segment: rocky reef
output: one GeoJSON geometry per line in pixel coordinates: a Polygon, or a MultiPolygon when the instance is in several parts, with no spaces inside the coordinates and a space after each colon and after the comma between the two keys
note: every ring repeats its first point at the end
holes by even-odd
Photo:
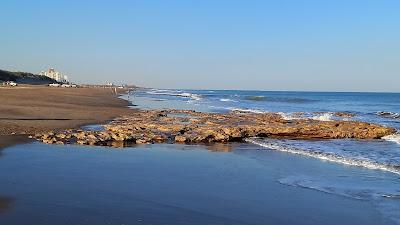
{"type": "MultiPolygon", "coordinates": [[[[91,131],[79,129],[74,129],[35,135],[37,139],[49,144],[72,144],[91,145],[112,146],[121,147],[134,144],[157,143],[201,143],[224,142],[239,142],[249,137],[263,137],[297,139],[341,139],[345,138],[364,139],[377,139],[395,133],[395,129],[365,122],[351,121],[323,121],[308,119],[285,120],[281,115],[274,113],[246,113],[235,111],[226,114],[218,113],[206,113],[184,110],[138,110],[127,116],[119,118],[104,126],[104,130],[98,131],[91,131]]],[[[343,116],[349,117],[344,113],[343,116]]]]}

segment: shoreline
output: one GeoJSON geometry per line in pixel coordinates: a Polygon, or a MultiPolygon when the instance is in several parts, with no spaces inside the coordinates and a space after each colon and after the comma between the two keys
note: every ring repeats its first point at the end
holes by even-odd
{"type": "MultiPolygon", "coordinates": [[[[0,88],[0,136],[17,135],[24,135],[31,139],[35,138],[47,144],[69,144],[98,145],[103,146],[112,145],[121,146],[133,144],[158,143],[221,143],[242,141],[246,138],[253,137],[264,137],[296,139],[342,139],[346,138],[359,139],[379,139],[396,131],[392,128],[387,128],[383,126],[359,121],[323,121],[306,119],[288,120],[278,113],[266,113],[262,114],[246,113],[234,111],[230,113],[203,113],[190,110],[145,110],[128,108],[132,104],[129,100],[120,98],[122,93],[126,93],[130,89],[119,89],[117,94],[117,89],[104,87],[58,88],[53,88],[45,86],[24,85],[16,88],[0,88]],[[81,128],[88,125],[105,125],[105,131],[86,131],[81,128]]],[[[354,116],[348,113],[336,112],[336,116],[350,118],[354,116]]],[[[19,143],[18,139],[8,138],[7,144],[12,142],[19,143]]]]}
{"type": "MultiPolygon", "coordinates": [[[[285,152],[293,153],[291,149],[281,150],[270,148],[279,151],[259,151],[260,145],[256,143],[210,142],[209,129],[203,129],[206,133],[199,135],[207,140],[198,142],[198,138],[192,140],[191,131],[202,131],[195,129],[197,125],[201,126],[206,124],[210,128],[216,129],[212,135],[214,140],[218,137],[219,131],[216,127],[230,124],[240,118],[242,124],[248,131],[252,130],[249,126],[256,126],[257,122],[270,123],[268,128],[275,124],[278,130],[284,126],[296,126],[296,122],[301,127],[305,125],[309,126],[313,124],[326,125],[328,131],[335,129],[337,124],[346,128],[343,134],[347,134],[350,128],[355,125],[373,130],[377,128],[365,123],[357,124],[350,122],[319,121],[309,120],[291,121],[285,119],[278,114],[267,114],[263,115],[240,112],[232,112],[228,114],[201,113],[188,110],[151,110],[133,109],[127,108],[131,103],[120,98],[120,95],[111,95],[112,102],[118,102],[120,108],[129,109],[123,111],[126,115],[121,117],[117,116],[103,121],[82,124],[75,128],[78,133],[84,132],[86,136],[82,136],[83,140],[88,140],[89,135],[97,135],[100,131],[85,129],[84,125],[104,125],[105,131],[109,128],[118,128],[112,132],[119,138],[124,138],[125,129],[130,134],[132,127],[140,127],[137,132],[151,134],[150,130],[154,129],[153,124],[164,129],[159,130],[168,133],[169,129],[178,131],[180,135],[174,136],[172,145],[158,144],[159,137],[153,136],[155,145],[134,145],[136,151],[103,151],[93,154],[89,151],[88,142],[79,147],[81,151],[68,151],[68,156],[61,151],[53,151],[57,149],[71,150],[75,146],[60,146],[25,144],[36,141],[33,139],[28,139],[26,135],[0,135],[0,157],[6,153],[4,171],[13,171],[6,168],[13,168],[15,163],[26,165],[16,172],[25,176],[15,176],[13,172],[2,178],[6,181],[11,180],[16,183],[5,187],[3,192],[7,195],[0,196],[0,213],[3,219],[13,221],[13,218],[9,216],[15,209],[19,210],[24,207],[30,212],[38,208],[30,201],[36,201],[35,197],[27,200],[24,195],[25,190],[36,191],[38,197],[45,196],[51,193],[47,199],[40,199],[41,206],[39,210],[49,210],[45,207],[54,207],[54,198],[67,203],[59,208],[60,213],[69,210],[71,218],[78,218],[76,214],[81,215],[81,211],[75,202],[82,202],[88,204],[101,202],[102,208],[117,208],[113,200],[105,200],[104,196],[108,194],[114,197],[125,192],[129,189],[134,197],[126,199],[125,207],[132,207],[134,211],[135,204],[140,206],[140,210],[146,209],[153,213],[157,206],[147,205],[142,202],[135,202],[135,197],[142,198],[144,193],[155,191],[156,201],[160,203],[159,189],[149,189],[148,186],[155,186],[153,180],[162,186],[174,187],[178,194],[173,202],[180,198],[185,191],[189,190],[186,194],[190,196],[192,189],[183,187],[179,189],[182,185],[172,186],[181,180],[185,184],[189,183],[187,187],[194,186],[200,186],[203,191],[195,197],[205,194],[214,197],[215,190],[221,191],[220,196],[225,196],[227,200],[232,194],[237,194],[236,190],[249,190],[249,192],[240,192],[245,194],[253,203],[263,195],[264,205],[271,213],[274,209],[278,212],[291,207],[295,210],[305,207],[309,207],[304,199],[317,199],[319,205],[329,202],[329,207],[315,207],[314,211],[321,210],[327,213],[323,218],[328,215],[334,218],[339,217],[333,215],[349,215],[349,218],[364,219],[366,216],[357,216],[358,208],[361,214],[367,209],[370,217],[363,222],[374,221],[370,224],[391,224],[391,217],[397,218],[391,211],[386,212],[384,207],[373,206],[373,203],[380,201],[390,202],[390,198],[397,198],[396,192],[388,192],[388,197],[382,196],[378,200],[367,195],[362,200],[356,199],[359,193],[365,193],[363,186],[352,189],[353,179],[366,174],[376,174],[382,172],[391,172],[384,176],[390,178],[399,173],[382,169],[370,168],[360,165],[342,166],[351,164],[311,156],[305,157],[299,157],[295,155],[278,153],[285,152]],[[346,195],[341,186],[337,187],[330,182],[323,183],[331,178],[341,184],[345,183],[352,191],[356,190],[354,195],[346,195]],[[99,183],[92,181],[93,177],[106,177],[109,185],[105,185],[100,189],[96,188],[99,183]],[[47,181],[52,182],[58,179],[60,173],[64,173],[60,184],[55,187],[42,184],[47,181]],[[235,154],[209,154],[205,151],[181,151],[187,149],[206,150],[214,152],[226,152],[235,151],[235,154]],[[178,173],[183,171],[179,179],[168,179],[172,169],[178,173]],[[186,178],[184,174],[200,174],[200,183],[194,183],[199,179],[192,180],[190,175],[186,178]],[[348,179],[337,178],[336,176],[349,173],[353,176],[348,179]],[[127,173],[125,177],[134,177],[131,183],[119,178],[127,173]],[[8,152],[1,149],[13,145],[20,145],[8,152]],[[275,196],[283,196],[283,202],[274,202],[275,196]],[[332,205],[336,208],[345,209],[345,212],[340,210],[336,212],[331,210],[332,205]],[[88,190],[93,190],[92,195],[80,195],[88,190]],[[35,185],[26,185],[18,188],[14,186],[26,183],[30,183],[35,185]],[[138,178],[144,189],[137,189],[138,178]],[[258,188],[261,184],[269,188],[262,190],[258,188]],[[68,188],[69,192],[65,192],[65,188],[72,184],[74,188],[68,188]],[[221,179],[221,172],[230,175],[221,179]],[[37,173],[41,178],[41,182],[37,182],[37,173]],[[94,176],[93,171],[98,172],[99,176],[94,176]],[[192,129],[183,129],[186,132],[180,133],[184,127],[192,129]],[[329,174],[329,179],[325,176],[319,174],[329,174]],[[329,192],[330,188],[339,192],[329,192]],[[272,174],[265,179],[265,174],[272,174]],[[227,187],[228,192],[220,187],[227,187]],[[166,155],[164,149],[170,150],[166,155]],[[244,179],[240,182],[238,187],[238,179],[244,179]],[[342,208],[337,206],[337,204],[343,204],[342,208]],[[277,209],[276,204],[283,208],[277,209]],[[292,204],[294,198],[297,204],[292,204]],[[188,138],[180,141],[182,137],[188,138]],[[47,168],[52,168],[51,173],[47,168]],[[119,176],[114,176],[117,171],[119,176]],[[134,202],[133,206],[127,205],[134,202]],[[366,167],[369,171],[363,171],[366,167]],[[64,196],[58,193],[66,193],[64,196]],[[153,151],[148,151],[149,147],[153,151]],[[76,191],[71,195],[71,191],[76,191]]],[[[295,132],[286,129],[278,132],[283,139],[290,138],[291,134],[299,135],[299,130],[295,132]]],[[[242,136],[241,131],[235,133],[227,134],[228,138],[223,140],[233,140],[242,136]]],[[[130,216],[111,212],[104,215],[115,215],[132,220],[130,216]]],[[[256,204],[253,208],[245,207],[240,212],[254,212],[254,208],[258,208],[256,204]]],[[[74,129],[70,127],[61,128],[53,134],[60,135],[66,129],[74,129]]],[[[166,192],[163,196],[171,195],[171,189],[160,189],[166,192]]],[[[375,193],[381,194],[379,187],[372,186],[375,193]]],[[[69,120],[55,120],[60,126],[69,120]]],[[[167,205],[172,202],[167,198],[160,200],[167,205]]],[[[76,117],[73,121],[77,123],[85,121],[76,117]]],[[[264,219],[265,212],[260,212],[257,216],[264,219]]],[[[113,147],[130,147],[121,145],[106,145],[113,147]]],[[[46,122],[45,117],[41,120],[36,120],[37,123],[46,122]]],[[[367,135],[367,133],[357,132],[353,134],[367,135]]],[[[352,117],[347,114],[337,115],[344,117],[352,117]]],[[[150,195],[145,197],[150,200],[155,200],[150,195]]],[[[235,205],[241,205],[242,201],[238,200],[235,205]]],[[[76,102],[77,107],[81,110],[80,104],[76,102]]],[[[129,142],[134,140],[126,136],[129,142]]],[[[202,202],[200,198],[195,202],[202,202]]],[[[373,136],[364,136],[368,139],[373,136]]],[[[387,207],[396,207],[389,204],[387,207]]],[[[253,130],[257,133],[263,131],[253,130]]],[[[89,206],[96,208],[95,204],[89,206]]],[[[204,214],[198,218],[204,218],[204,214]]],[[[62,101],[68,102],[67,98],[62,101]]],[[[177,212],[175,207],[173,213],[177,212]]],[[[28,216],[30,220],[35,219],[28,216]]],[[[28,120],[18,120],[23,122],[28,120]]],[[[146,218],[147,222],[151,218],[146,218]]],[[[90,107],[98,108],[92,105],[90,107]]],[[[223,209],[220,213],[224,213],[223,209]]],[[[333,223],[341,223],[337,221],[333,223]]]]}
{"type": "Polygon", "coordinates": [[[42,132],[57,131],[67,129],[76,129],[86,125],[97,124],[103,124],[116,118],[122,116],[132,113],[135,109],[129,108],[130,102],[120,98],[120,94],[126,93],[127,89],[119,89],[120,93],[115,93],[113,88],[90,87],[76,88],[54,88],[41,85],[21,85],[21,86],[10,88],[4,87],[0,88],[0,151],[4,148],[20,143],[29,142],[28,136],[42,132]]]}
{"type": "Polygon", "coordinates": [[[26,137],[28,136],[24,135],[0,135],[0,158],[2,154],[2,150],[8,147],[9,147],[20,144],[29,143],[33,141],[35,141],[26,137]]]}

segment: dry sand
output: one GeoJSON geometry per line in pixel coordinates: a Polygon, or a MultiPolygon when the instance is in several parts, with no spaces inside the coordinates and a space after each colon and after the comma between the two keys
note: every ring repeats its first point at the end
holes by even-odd
{"type": "MultiPolygon", "coordinates": [[[[129,102],[118,98],[113,89],[109,88],[55,88],[43,86],[31,86],[10,87],[0,87],[0,135],[21,134],[31,134],[53,130],[57,130],[71,128],[76,128],[88,124],[94,124],[103,123],[116,117],[129,114],[132,110],[127,107],[129,102]]],[[[6,143],[4,136],[0,142],[6,143]]]]}

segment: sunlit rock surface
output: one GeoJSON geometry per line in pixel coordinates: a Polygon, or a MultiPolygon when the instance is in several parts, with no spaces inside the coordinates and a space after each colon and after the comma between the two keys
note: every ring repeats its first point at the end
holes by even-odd
{"type": "MultiPolygon", "coordinates": [[[[71,144],[113,146],[120,147],[132,144],[161,143],[201,143],[224,142],[239,142],[248,137],[263,137],[297,139],[341,139],[345,138],[364,139],[377,139],[395,133],[395,129],[365,122],[351,121],[322,121],[310,119],[302,119],[286,120],[281,115],[274,113],[246,113],[234,111],[226,114],[216,113],[205,113],[183,110],[139,110],[131,115],[116,119],[105,127],[103,131],[68,130],[36,135],[36,138],[50,144],[71,144]]],[[[351,116],[344,114],[347,118],[351,116]]]]}

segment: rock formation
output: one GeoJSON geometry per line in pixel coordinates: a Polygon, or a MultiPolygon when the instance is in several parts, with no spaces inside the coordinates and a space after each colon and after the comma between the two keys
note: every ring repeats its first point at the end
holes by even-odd
{"type": "MultiPolygon", "coordinates": [[[[74,143],[84,145],[121,146],[134,144],[155,143],[200,143],[223,142],[239,142],[249,137],[263,137],[278,138],[301,139],[341,139],[345,138],[366,139],[377,139],[395,133],[395,129],[365,122],[351,121],[322,121],[310,119],[305,119],[285,120],[281,115],[274,113],[246,113],[235,111],[226,114],[218,113],[206,113],[184,110],[139,110],[128,116],[119,118],[106,125],[104,131],[68,130],[37,135],[36,138],[50,144],[69,144],[74,143]]],[[[350,117],[350,115],[344,114],[337,114],[343,116],[350,117]]]]}

